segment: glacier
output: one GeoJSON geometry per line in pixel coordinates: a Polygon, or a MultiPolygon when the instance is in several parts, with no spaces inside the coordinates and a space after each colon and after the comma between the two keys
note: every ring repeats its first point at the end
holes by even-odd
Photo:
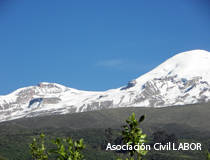
{"type": "Polygon", "coordinates": [[[21,88],[7,95],[0,96],[0,122],[26,117],[43,116],[47,115],[72,113],[122,107],[164,107],[177,105],[181,105],[199,103],[205,103],[210,101],[210,52],[203,50],[194,50],[190,51],[184,52],[175,55],[164,62],[149,72],[131,81],[125,86],[118,88],[105,91],[97,92],[79,90],[71,88],[55,83],[42,82],[38,85],[21,88]]]}

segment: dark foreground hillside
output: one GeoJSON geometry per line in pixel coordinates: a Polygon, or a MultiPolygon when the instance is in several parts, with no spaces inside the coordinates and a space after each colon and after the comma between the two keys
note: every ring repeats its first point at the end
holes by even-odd
{"type": "Polygon", "coordinates": [[[28,148],[28,145],[31,141],[33,136],[36,136],[43,132],[50,138],[66,136],[70,136],[75,139],[84,138],[87,147],[84,153],[87,160],[105,160],[114,159],[121,154],[113,152],[106,152],[105,149],[107,138],[105,132],[110,127],[111,138],[114,143],[119,136],[121,126],[123,125],[125,121],[132,112],[135,112],[138,117],[143,114],[145,114],[146,118],[142,125],[143,131],[149,135],[149,141],[153,140],[152,134],[159,131],[163,131],[168,134],[174,134],[180,142],[201,142],[203,146],[203,151],[191,151],[180,152],[176,151],[166,152],[151,152],[147,155],[147,159],[150,160],[154,159],[157,160],[184,160],[182,159],[191,160],[200,160],[204,159],[205,149],[210,149],[210,103],[206,104],[201,104],[181,106],[160,108],[135,108],[131,107],[89,112],[72,114],[41,117],[22,119],[0,123],[0,155],[9,159],[10,160],[29,160],[30,156],[28,148]]]}

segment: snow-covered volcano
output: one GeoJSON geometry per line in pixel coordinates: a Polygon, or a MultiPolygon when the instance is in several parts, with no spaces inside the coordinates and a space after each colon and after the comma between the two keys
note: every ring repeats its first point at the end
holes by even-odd
{"type": "Polygon", "coordinates": [[[38,85],[19,89],[8,95],[0,96],[0,121],[5,121],[25,117],[55,114],[62,114],[97,110],[109,108],[126,107],[163,107],[175,105],[180,105],[206,102],[210,100],[210,54],[208,51],[200,50],[191,51],[180,53],[172,57],[151,71],[128,83],[127,86],[102,92],[97,92],[83,91],[67,87],[54,83],[49,83],[43,82],[38,85]]]}

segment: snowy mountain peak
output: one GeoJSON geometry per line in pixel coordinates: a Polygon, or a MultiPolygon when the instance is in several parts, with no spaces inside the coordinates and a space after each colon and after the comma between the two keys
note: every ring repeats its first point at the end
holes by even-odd
{"type": "Polygon", "coordinates": [[[155,78],[167,77],[176,76],[180,78],[190,79],[194,77],[202,77],[203,80],[210,80],[210,54],[208,51],[202,50],[193,50],[191,51],[183,52],[175,55],[164,62],[148,73],[138,78],[137,77],[137,82],[141,83],[145,83],[147,80],[155,78]]]}
{"type": "Polygon", "coordinates": [[[159,73],[164,73],[170,75],[174,75],[176,74],[181,77],[187,77],[202,76],[203,78],[207,76],[206,73],[207,73],[209,77],[210,61],[210,53],[206,51],[200,50],[194,50],[192,51],[184,52],[176,55],[169,59],[158,67],[157,70],[159,73]]]}
{"type": "Polygon", "coordinates": [[[70,88],[64,86],[59,84],[55,83],[42,82],[37,85],[40,89],[46,89],[46,91],[50,91],[49,90],[56,92],[63,92],[70,89],[70,88]]]}
{"type": "Polygon", "coordinates": [[[180,105],[196,103],[202,103],[210,101],[210,54],[208,51],[200,50],[194,50],[177,54],[164,62],[151,71],[130,82],[125,86],[117,89],[113,89],[102,92],[94,92],[77,90],[72,88],[69,88],[59,84],[53,83],[41,82],[36,86],[32,86],[19,89],[8,95],[0,96],[0,121],[4,121],[24,117],[41,116],[55,114],[64,114],[69,113],[89,111],[109,108],[124,107],[129,107],[133,106],[140,107],[163,107],[175,105],[180,105]]]}

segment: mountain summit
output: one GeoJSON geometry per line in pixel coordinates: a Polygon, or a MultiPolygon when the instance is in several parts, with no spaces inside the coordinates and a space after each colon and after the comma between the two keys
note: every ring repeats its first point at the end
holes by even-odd
{"type": "Polygon", "coordinates": [[[5,121],[25,117],[41,116],[55,114],[62,114],[97,110],[110,108],[125,107],[162,107],[198,103],[202,103],[210,101],[210,54],[208,51],[200,50],[191,50],[193,51],[183,52],[178,54],[167,60],[151,71],[130,82],[125,86],[115,89],[109,90],[102,92],[97,92],[83,91],[67,87],[54,83],[43,82],[38,85],[19,89],[8,95],[0,96],[0,121],[5,121]]]}
{"type": "Polygon", "coordinates": [[[193,50],[191,51],[183,52],[175,55],[164,62],[150,72],[138,78],[138,80],[142,81],[144,76],[145,76],[149,78],[154,78],[162,76],[172,76],[176,75],[180,77],[190,78],[199,76],[205,78],[206,80],[210,80],[210,54],[208,51],[200,50],[193,50]]]}

